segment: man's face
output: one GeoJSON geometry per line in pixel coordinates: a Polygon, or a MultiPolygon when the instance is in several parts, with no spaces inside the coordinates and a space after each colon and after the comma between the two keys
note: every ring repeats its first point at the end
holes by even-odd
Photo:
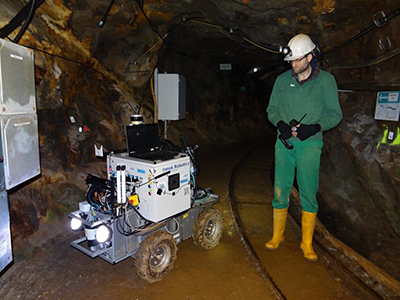
{"type": "Polygon", "coordinates": [[[290,61],[293,70],[295,74],[300,74],[307,70],[310,65],[311,60],[310,59],[310,54],[306,55],[295,60],[290,61]]]}

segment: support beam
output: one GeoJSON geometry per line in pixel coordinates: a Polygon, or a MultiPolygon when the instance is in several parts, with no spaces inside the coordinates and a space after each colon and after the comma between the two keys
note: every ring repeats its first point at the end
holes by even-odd
{"type": "Polygon", "coordinates": [[[333,65],[335,66],[330,67],[330,70],[345,69],[352,69],[369,67],[375,65],[379,64],[392,58],[400,54],[400,48],[398,48],[394,50],[367,62],[364,62],[353,64],[333,65]]]}

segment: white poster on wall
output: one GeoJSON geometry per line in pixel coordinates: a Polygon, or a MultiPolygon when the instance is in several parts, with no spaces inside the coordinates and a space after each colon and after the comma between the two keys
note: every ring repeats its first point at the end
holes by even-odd
{"type": "Polygon", "coordinates": [[[400,112],[400,91],[389,91],[387,92],[378,92],[377,97],[376,109],[375,114],[375,119],[377,120],[398,121],[400,112]]]}

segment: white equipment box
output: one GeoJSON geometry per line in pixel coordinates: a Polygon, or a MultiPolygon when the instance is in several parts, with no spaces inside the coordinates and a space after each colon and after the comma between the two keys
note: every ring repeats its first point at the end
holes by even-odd
{"type": "MultiPolygon", "coordinates": [[[[139,204],[137,207],[139,213],[146,219],[153,222],[158,222],[186,210],[190,209],[191,202],[190,179],[190,158],[185,154],[181,153],[173,159],[162,161],[153,161],[129,157],[127,153],[121,153],[107,156],[108,174],[109,179],[117,176],[117,166],[126,166],[126,183],[130,180],[139,180],[140,186],[135,189],[139,197],[139,204]],[[158,175],[159,178],[155,179],[158,175]]],[[[127,198],[131,194],[127,190],[127,198]]]]}
{"type": "Polygon", "coordinates": [[[12,260],[12,255],[9,212],[7,190],[8,190],[40,174],[39,144],[35,86],[34,61],[34,55],[33,51],[24,47],[0,38],[0,159],[0,273],[12,260]]]}
{"type": "Polygon", "coordinates": [[[180,120],[186,118],[186,79],[184,76],[177,74],[158,74],[158,93],[157,98],[158,112],[158,116],[159,120],[180,120]]]}
{"type": "Polygon", "coordinates": [[[1,122],[0,131],[4,160],[5,181],[6,189],[8,190],[40,174],[39,143],[35,87],[34,64],[34,58],[33,51],[24,47],[11,42],[0,39],[0,120],[1,122]]]}
{"type": "Polygon", "coordinates": [[[12,247],[11,243],[10,222],[7,194],[5,191],[0,194],[0,273],[12,260],[12,247]]]}

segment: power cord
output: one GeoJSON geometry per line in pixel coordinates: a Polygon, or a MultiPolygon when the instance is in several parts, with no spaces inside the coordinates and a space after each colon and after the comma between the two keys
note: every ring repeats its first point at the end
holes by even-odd
{"type": "Polygon", "coordinates": [[[323,55],[328,55],[334,53],[338,51],[357,40],[378,27],[382,26],[390,20],[400,15],[400,8],[399,8],[394,11],[388,15],[383,17],[378,20],[376,20],[370,25],[350,39],[341,45],[331,50],[324,53],[321,54],[323,55]],[[379,26],[377,25],[380,24],[379,26]]]}

